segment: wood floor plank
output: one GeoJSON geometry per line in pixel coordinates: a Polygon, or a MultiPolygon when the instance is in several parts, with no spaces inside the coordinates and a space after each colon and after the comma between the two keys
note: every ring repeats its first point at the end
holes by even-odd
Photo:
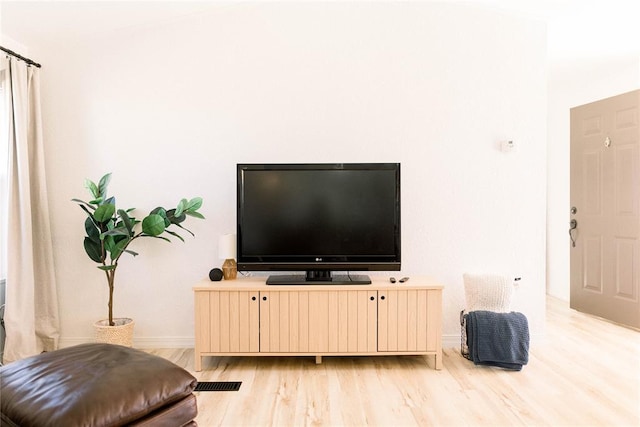
{"type": "Polygon", "coordinates": [[[529,363],[519,372],[477,366],[462,357],[458,347],[443,350],[443,370],[437,371],[427,366],[425,357],[415,356],[344,357],[324,357],[322,364],[316,365],[313,357],[204,357],[202,372],[194,372],[193,349],[164,349],[148,350],[184,367],[202,381],[243,381],[238,392],[197,392],[200,427],[227,426],[291,426],[306,425],[351,426],[375,425],[382,426],[470,425],[479,426],[514,425],[537,426],[640,426],[640,333],[569,309],[566,303],[549,297],[547,304],[546,333],[544,338],[532,342],[529,363]]]}

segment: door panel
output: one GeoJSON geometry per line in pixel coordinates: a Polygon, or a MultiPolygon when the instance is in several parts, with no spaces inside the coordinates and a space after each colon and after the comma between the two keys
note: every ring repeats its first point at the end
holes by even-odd
{"type": "Polygon", "coordinates": [[[615,148],[615,161],[616,175],[615,186],[616,214],[619,216],[629,216],[633,217],[638,215],[638,207],[637,192],[633,192],[633,184],[638,182],[639,177],[637,176],[638,170],[638,146],[626,145],[624,146],[615,148]]]}
{"type": "Polygon", "coordinates": [[[584,289],[599,293],[602,293],[603,287],[602,283],[603,275],[602,236],[590,236],[585,238],[584,258],[583,265],[584,276],[583,283],[584,289]]]}
{"type": "Polygon", "coordinates": [[[578,210],[571,218],[577,220],[577,228],[574,233],[575,247],[571,246],[571,308],[595,315],[636,328],[640,328],[640,137],[639,116],[640,94],[638,90],[571,109],[571,206],[578,210]]]}
{"type": "Polygon", "coordinates": [[[634,286],[634,262],[640,255],[636,250],[637,244],[633,239],[621,239],[616,239],[616,289],[615,296],[621,298],[625,298],[633,302],[638,299],[638,287],[634,286]]]}
{"type": "Polygon", "coordinates": [[[584,161],[584,184],[583,188],[587,188],[590,190],[584,194],[584,205],[585,213],[591,215],[602,215],[602,196],[601,185],[602,181],[601,174],[601,167],[600,152],[586,152],[583,157],[584,161]]]}

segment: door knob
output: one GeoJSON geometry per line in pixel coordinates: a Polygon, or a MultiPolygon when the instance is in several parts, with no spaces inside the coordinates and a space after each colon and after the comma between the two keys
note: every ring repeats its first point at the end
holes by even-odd
{"type": "Polygon", "coordinates": [[[573,231],[577,229],[577,226],[578,224],[576,219],[571,219],[570,223],[569,234],[572,243],[572,247],[575,247],[575,239],[573,235],[573,231]]]}

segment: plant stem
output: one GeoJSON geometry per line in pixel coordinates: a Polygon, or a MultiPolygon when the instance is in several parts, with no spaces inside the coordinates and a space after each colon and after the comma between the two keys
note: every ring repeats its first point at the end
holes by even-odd
{"type": "Polygon", "coordinates": [[[113,301],[114,285],[114,281],[115,269],[106,271],[105,272],[107,278],[109,290],[108,307],[108,316],[109,326],[114,326],[115,324],[113,320],[113,301]]]}
{"type": "MultiPolygon", "coordinates": [[[[141,236],[142,232],[138,234],[133,236],[129,241],[124,247],[121,252],[116,259],[112,260],[110,265],[114,268],[105,271],[107,278],[109,289],[108,309],[109,317],[109,326],[115,326],[115,322],[113,320],[113,299],[115,280],[115,274],[118,264],[119,258],[124,254],[126,249],[132,241],[141,236]]],[[[102,262],[105,267],[107,265],[105,261],[102,262]]],[[[106,261],[106,255],[105,258],[106,261]]]]}

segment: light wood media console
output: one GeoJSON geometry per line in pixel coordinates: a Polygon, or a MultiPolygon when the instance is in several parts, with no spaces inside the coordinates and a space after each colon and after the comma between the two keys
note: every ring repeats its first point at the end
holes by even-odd
{"type": "Polygon", "coordinates": [[[229,281],[214,282],[203,280],[194,286],[195,302],[195,371],[201,371],[203,356],[315,356],[317,364],[322,362],[322,356],[383,355],[433,355],[435,369],[442,369],[442,285],[424,277],[413,277],[406,283],[390,283],[389,278],[373,277],[371,285],[287,285],[283,286],[265,285],[265,277],[247,277],[229,281]]]}

